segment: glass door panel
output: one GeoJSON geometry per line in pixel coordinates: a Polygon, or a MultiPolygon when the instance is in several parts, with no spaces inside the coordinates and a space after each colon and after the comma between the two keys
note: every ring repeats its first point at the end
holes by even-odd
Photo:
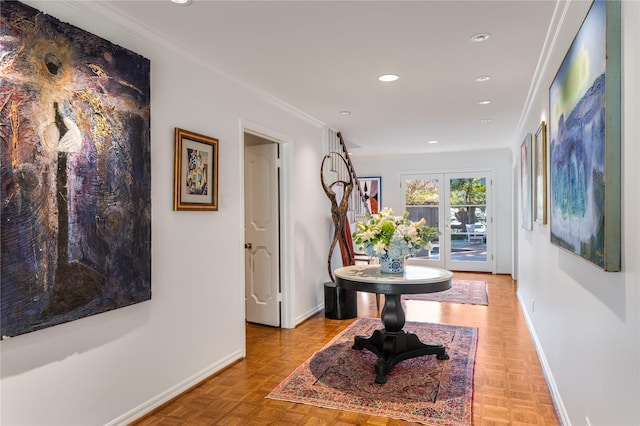
{"type": "Polygon", "coordinates": [[[488,191],[488,185],[491,181],[488,175],[481,173],[471,174],[446,174],[448,208],[451,218],[450,247],[446,264],[450,269],[476,271],[492,271],[492,257],[489,250],[489,232],[490,224],[489,205],[490,191],[488,191]]]}
{"type": "Polygon", "coordinates": [[[413,261],[431,266],[454,270],[469,271],[493,271],[493,259],[491,248],[490,229],[491,225],[490,204],[491,193],[490,188],[491,178],[489,173],[444,173],[438,174],[404,175],[400,178],[405,195],[405,208],[411,220],[416,221],[425,218],[427,225],[438,229],[440,236],[433,244],[431,251],[424,250],[419,253],[413,261]]]}
{"type": "Polygon", "coordinates": [[[409,219],[413,221],[420,221],[423,217],[426,221],[427,226],[436,228],[440,233],[439,238],[433,241],[431,250],[424,249],[419,253],[416,256],[420,263],[436,267],[445,268],[443,252],[446,252],[446,243],[444,237],[443,227],[444,221],[444,211],[443,207],[444,199],[444,185],[443,175],[439,174],[437,175],[408,175],[402,176],[402,185],[404,189],[405,197],[405,209],[409,214],[409,219]]]}

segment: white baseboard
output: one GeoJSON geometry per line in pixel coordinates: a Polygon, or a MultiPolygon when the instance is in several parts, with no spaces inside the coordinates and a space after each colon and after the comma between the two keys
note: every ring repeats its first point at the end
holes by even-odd
{"type": "Polygon", "coordinates": [[[517,295],[520,305],[537,353],[546,380],[550,391],[552,400],[554,404],[561,426],[571,426],[571,423],[568,414],[564,405],[549,365],[545,356],[544,351],[539,340],[532,322],[525,307],[525,304],[521,297],[520,293],[518,291],[517,295]]]}
{"type": "Polygon", "coordinates": [[[301,323],[320,312],[324,310],[324,303],[320,304],[322,305],[317,305],[316,307],[311,309],[299,316],[295,318],[295,324],[297,325],[301,323]]]}
{"type": "MultiPolygon", "coordinates": [[[[237,351],[216,363],[211,365],[183,381],[161,393],[117,418],[105,424],[105,426],[125,426],[142,417],[206,379],[217,372],[243,357],[241,351],[237,351]]],[[[296,325],[318,313],[324,310],[324,304],[315,307],[300,316],[296,318],[296,325]]]]}
{"type": "Polygon", "coordinates": [[[140,418],[191,388],[232,363],[242,358],[241,350],[231,354],[218,362],[211,365],[183,381],[161,393],[108,423],[104,426],[125,426],[140,418]]]}

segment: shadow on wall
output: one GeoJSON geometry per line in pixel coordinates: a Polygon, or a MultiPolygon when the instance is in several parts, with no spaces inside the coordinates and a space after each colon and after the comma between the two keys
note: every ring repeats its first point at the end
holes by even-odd
{"type": "Polygon", "coordinates": [[[150,313],[150,303],[144,302],[137,304],[37,331],[6,339],[2,341],[0,357],[2,361],[1,375],[2,379],[19,375],[46,365],[61,361],[75,354],[81,354],[116,341],[149,323],[150,313]],[[28,358],[23,355],[29,353],[28,358]]]}
{"type": "Polygon", "coordinates": [[[558,265],[560,269],[570,277],[579,285],[592,294],[605,305],[618,317],[622,320],[626,320],[626,274],[619,272],[606,272],[583,259],[563,249],[558,249],[558,265]]]}

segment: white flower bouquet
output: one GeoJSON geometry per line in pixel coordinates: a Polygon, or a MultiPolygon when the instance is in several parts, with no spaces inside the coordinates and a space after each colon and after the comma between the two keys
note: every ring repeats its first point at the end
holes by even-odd
{"type": "Polygon", "coordinates": [[[391,259],[402,259],[409,255],[415,255],[423,248],[428,250],[432,249],[432,241],[438,237],[439,233],[436,228],[428,227],[424,218],[417,222],[413,222],[408,219],[409,213],[405,211],[402,216],[394,216],[391,208],[383,208],[379,213],[366,215],[366,221],[357,223],[357,229],[353,234],[354,243],[361,247],[370,256],[381,256],[385,254],[391,259]]]}

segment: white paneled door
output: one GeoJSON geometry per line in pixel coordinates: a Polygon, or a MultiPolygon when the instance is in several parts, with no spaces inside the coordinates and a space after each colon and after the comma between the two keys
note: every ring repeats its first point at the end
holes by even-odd
{"type": "Polygon", "coordinates": [[[278,146],[275,142],[257,145],[245,146],[245,287],[246,321],[273,326],[280,326],[279,212],[278,169],[277,164],[278,146]]]}

